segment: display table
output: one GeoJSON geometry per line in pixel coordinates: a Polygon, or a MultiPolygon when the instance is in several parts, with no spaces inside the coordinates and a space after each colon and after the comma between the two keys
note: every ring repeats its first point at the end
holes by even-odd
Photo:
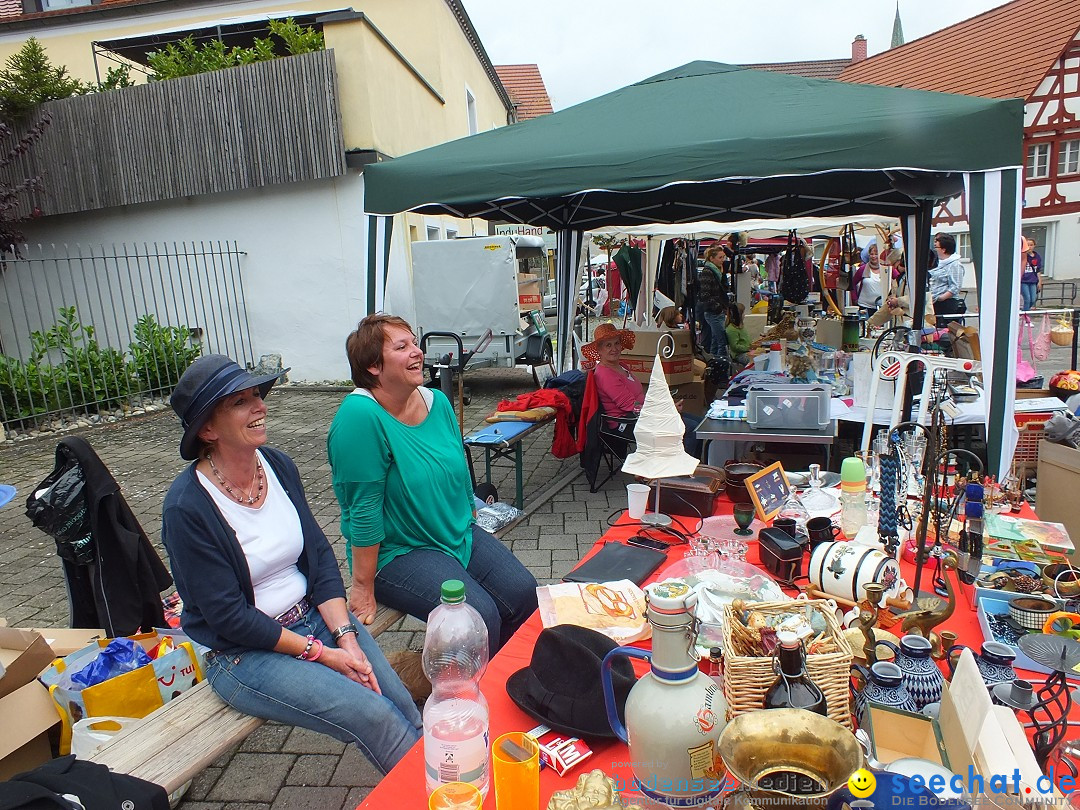
{"type": "MultiPolygon", "coordinates": [[[[539,612],[535,612],[491,661],[480,686],[489,704],[491,740],[508,731],[528,731],[539,722],[519,709],[507,696],[505,685],[510,675],[529,664],[536,639],[543,628],[539,612]]],[[[427,808],[424,775],[423,742],[421,739],[357,808],[427,808]]],[[[626,786],[632,778],[627,747],[619,741],[590,739],[593,756],[561,778],[549,767],[541,770],[539,810],[545,810],[552,792],[573,787],[581,774],[597,768],[626,786]]],[[[971,646],[977,653],[983,640],[976,615],[965,596],[961,596],[953,616],[941,627],[956,632],[959,643],[971,646]]],[[[618,522],[601,537],[585,557],[591,556],[607,541],[622,541],[640,531],[640,524],[632,521],[624,514],[618,522]]],[[[668,552],[669,564],[681,560],[689,547],[683,544],[670,547],[668,552]]],[[[733,506],[725,495],[718,499],[714,514],[730,514],[733,506]]],[[[746,558],[754,565],[759,565],[757,542],[752,541],[746,558]]],[[[914,568],[905,562],[900,565],[909,584],[914,578],[914,568]]],[[[1019,676],[1041,683],[1045,676],[1018,670],[1019,676]]],[[[485,808],[495,809],[494,791],[490,790],[484,804],[485,808]]],[[[660,580],[667,566],[661,566],[649,581],[660,580]]],[[[750,527],[757,533],[763,526],[759,520],[750,527]]],[[[634,663],[639,675],[644,672],[638,662],[634,663]]],[[[1033,513],[1025,507],[1025,517],[1033,517],[1033,513]]],[[[625,796],[633,803],[634,792],[625,796]]],[[[784,588],[789,593],[795,594],[794,589],[784,588]]]]}

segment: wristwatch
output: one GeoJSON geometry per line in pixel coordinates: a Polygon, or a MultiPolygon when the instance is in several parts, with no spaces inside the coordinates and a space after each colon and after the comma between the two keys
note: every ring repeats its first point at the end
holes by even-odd
{"type": "Polygon", "coordinates": [[[346,635],[351,633],[356,635],[357,631],[356,629],[351,623],[340,626],[331,633],[333,639],[337,644],[346,635]]]}

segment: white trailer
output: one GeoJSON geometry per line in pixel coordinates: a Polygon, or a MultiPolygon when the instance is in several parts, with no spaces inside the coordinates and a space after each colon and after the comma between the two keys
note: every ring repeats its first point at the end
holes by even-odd
{"type": "Polygon", "coordinates": [[[552,361],[552,343],[543,318],[541,276],[537,271],[546,266],[547,256],[542,237],[506,235],[458,238],[449,240],[416,241],[412,245],[412,291],[415,308],[415,326],[423,339],[427,365],[434,366],[448,353],[452,353],[454,363],[490,329],[491,341],[469,359],[468,367],[512,367],[517,364],[546,365],[552,361]]]}

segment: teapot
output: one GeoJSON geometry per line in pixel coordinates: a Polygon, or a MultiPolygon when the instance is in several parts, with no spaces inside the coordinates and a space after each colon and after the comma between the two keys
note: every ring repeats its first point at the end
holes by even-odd
{"type": "Polygon", "coordinates": [[[658,803],[674,806],[706,805],[720,796],[725,771],[716,744],[726,724],[728,704],[715,682],[698,668],[698,657],[693,651],[698,628],[694,613],[698,595],[685,583],[675,579],[646,586],[646,616],[652,628],[652,651],[623,646],[611,650],[603,660],[602,679],[607,717],[614,733],[628,746],[635,780],[634,788],[658,803]],[[624,707],[625,727],[618,717],[611,675],[612,664],[619,655],[648,660],[651,669],[631,689],[624,707]]]}

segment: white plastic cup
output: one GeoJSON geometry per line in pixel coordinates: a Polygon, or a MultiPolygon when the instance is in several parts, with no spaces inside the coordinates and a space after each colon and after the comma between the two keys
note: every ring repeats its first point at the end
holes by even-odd
{"type": "Polygon", "coordinates": [[[648,485],[637,483],[626,484],[628,500],[628,514],[631,519],[638,520],[644,516],[646,510],[648,499],[651,489],[648,485]]]}

